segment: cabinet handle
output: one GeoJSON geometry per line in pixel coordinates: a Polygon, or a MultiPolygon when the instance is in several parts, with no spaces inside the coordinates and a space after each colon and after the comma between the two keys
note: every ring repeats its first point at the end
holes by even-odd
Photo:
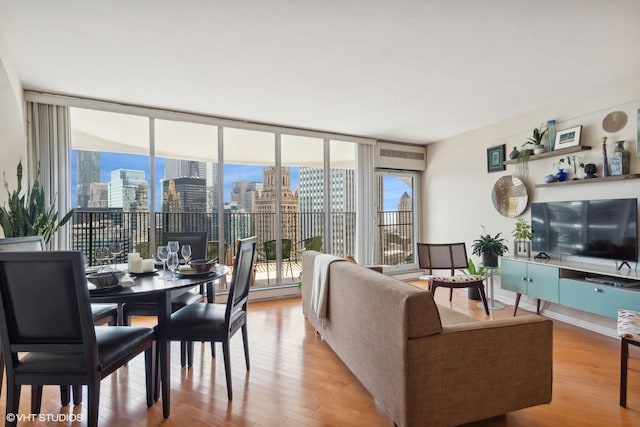
{"type": "Polygon", "coordinates": [[[594,288],[594,291],[598,293],[603,291],[600,290],[602,289],[597,288],[594,288]]]}
{"type": "Polygon", "coordinates": [[[529,281],[527,282],[533,282],[533,279],[531,278],[526,279],[529,281]]]}
{"type": "Polygon", "coordinates": [[[521,280],[525,281],[528,279],[525,277],[521,277],[521,280]]]}

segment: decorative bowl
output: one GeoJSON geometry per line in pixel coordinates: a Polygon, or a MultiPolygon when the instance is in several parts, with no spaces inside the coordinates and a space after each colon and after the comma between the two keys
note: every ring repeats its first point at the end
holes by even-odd
{"type": "Polygon", "coordinates": [[[107,271],[103,272],[99,272],[90,274],[87,277],[89,281],[95,285],[97,289],[103,288],[107,288],[117,286],[126,273],[125,271],[107,271]]]}
{"type": "Polygon", "coordinates": [[[197,272],[202,273],[210,271],[212,266],[215,264],[215,260],[199,259],[198,260],[194,260],[190,261],[189,265],[197,272]]]}

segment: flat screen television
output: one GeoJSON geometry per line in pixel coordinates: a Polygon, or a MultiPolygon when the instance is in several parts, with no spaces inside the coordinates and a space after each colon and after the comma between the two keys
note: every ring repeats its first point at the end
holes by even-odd
{"type": "Polygon", "coordinates": [[[532,251],[548,254],[555,254],[602,258],[625,261],[637,261],[637,198],[614,199],[533,203],[531,207],[532,243],[532,251]]]}

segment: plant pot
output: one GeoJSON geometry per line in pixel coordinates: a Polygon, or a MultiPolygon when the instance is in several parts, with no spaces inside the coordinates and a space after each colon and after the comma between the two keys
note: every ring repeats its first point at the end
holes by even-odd
{"type": "Polygon", "coordinates": [[[488,267],[498,267],[498,257],[499,256],[486,253],[482,253],[482,258],[483,266],[488,267]]]}
{"type": "Polygon", "coordinates": [[[514,255],[518,257],[530,257],[530,250],[531,242],[526,240],[515,240],[514,243],[514,255]]]}
{"type": "Polygon", "coordinates": [[[477,288],[468,288],[468,298],[472,300],[480,301],[481,299],[479,291],[477,288]]]}
{"type": "Polygon", "coordinates": [[[546,152],[546,146],[542,145],[539,145],[534,147],[534,153],[535,155],[540,154],[546,152]]]}

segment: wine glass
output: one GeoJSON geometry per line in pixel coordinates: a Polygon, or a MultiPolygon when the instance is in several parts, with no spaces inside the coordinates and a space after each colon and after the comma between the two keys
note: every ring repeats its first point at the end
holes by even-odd
{"type": "Polygon", "coordinates": [[[179,264],[178,257],[177,253],[170,253],[167,262],[167,264],[172,273],[172,274],[170,279],[167,280],[175,280],[175,271],[179,264]]]}
{"type": "Polygon", "coordinates": [[[184,260],[185,264],[186,265],[187,265],[192,255],[191,245],[183,245],[181,249],[181,254],[184,260]]]}
{"type": "Polygon", "coordinates": [[[170,254],[168,246],[159,246],[157,249],[157,257],[159,258],[163,265],[163,278],[166,278],[166,263],[168,259],[170,254]]]}
{"type": "Polygon", "coordinates": [[[111,255],[110,260],[112,261],[120,255],[121,255],[123,251],[122,244],[119,242],[114,242],[110,244],[108,249],[111,255]]]}
{"type": "Polygon", "coordinates": [[[104,264],[105,262],[109,260],[110,255],[108,247],[99,247],[95,250],[94,254],[94,258],[98,263],[100,267],[99,267],[98,271],[105,271],[104,264]]]}
{"type": "Polygon", "coordinates": [[[179,242],[177,241],[169,241],[167,245],[169,250],[170,254],[177,254],[179,250],[179,242]]]}

